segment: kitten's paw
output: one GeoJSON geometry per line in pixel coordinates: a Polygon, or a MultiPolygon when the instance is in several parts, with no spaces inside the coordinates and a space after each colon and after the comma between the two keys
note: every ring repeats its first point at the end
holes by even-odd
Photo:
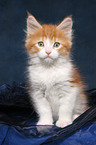
{"type": "Polygon", "coordinates": [[[71,124],[73,122],[70,120],[59,120],[56,122],[56,126],[63,128],[64,127],[71,124]]]}
{"type": "Polygon", "coordinates": [[[37,125],[52,125],[54,124],[50,121],[39,121],[38,120],[37,125]]]}

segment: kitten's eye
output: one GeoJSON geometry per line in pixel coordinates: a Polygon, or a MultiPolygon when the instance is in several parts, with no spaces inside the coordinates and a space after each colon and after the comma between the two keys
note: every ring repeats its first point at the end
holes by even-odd
{"type": "Polygon", "coordinates": [[[61,45],[60,44],[59,42],[55,42],[53,46],[56,48],[57,48],[61,45]]]}
{"type": "Polygon", "coordinates": [[[40,47],[44,47],[44,43],[42,42],[38,42],[38,46],[40,47]]]}

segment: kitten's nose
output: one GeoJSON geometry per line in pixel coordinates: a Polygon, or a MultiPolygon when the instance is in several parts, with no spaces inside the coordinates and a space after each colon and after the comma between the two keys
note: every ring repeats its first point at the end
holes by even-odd
{"type": "Polygon", "coordinates": [[[46,54],[49,55],[52,53],[50,51],[46,51],[46,54]]]}

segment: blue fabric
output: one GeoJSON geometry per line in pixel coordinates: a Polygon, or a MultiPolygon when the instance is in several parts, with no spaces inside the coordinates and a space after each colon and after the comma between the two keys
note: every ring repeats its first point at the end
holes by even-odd
{"type": "Polygon", "coordinates": [[[74,133],[73,133],[66,137],[64,137],[58,140],[54,141],[50,143],[47,144],[50,145],[54,145],[58,144],[59,145],[96,145],[96,121],[92,123],[90,123],[81,129],[80,129],[74,133]]]}
{"type": "Polygon", "coordinates": [[[3,124],[0,124],[0,145],[2,144],[6,137],[8,130],[8,126],[3,124]]]}
{"type": "MultiPolygon", "coordinates": [[[[47,145],[45,144],[52,145],[96,145],[96,103],[95,105],[96,100],[95,98],[93,104],[94,106],[91,107],[77,118],[78,119],[74,120],[72,124],[64,128],[59,128],[54,125],[55,126],[36,126],[37,118],[37,116],[29,101],[27,90],[27,86],[24,84],[16,84],[16,83],[12,85],[14,86],[5,85],[1,86],[0,89],[0,145],[47,145]]],[[[92,98],[92,96],[96,97],[96,89],[93,90],[88,92],[87,91],[89,98],[92,98]]],[[[92,104],[92,100],[89,102],[92,104]]]]}
{"type": "MultiPolygon", "coordinates": [[[[26,128],[23,133],[18,130],[19,129],[8,125],[6,125],[0,124],[0,145],[30,145],[39,145],[43,143],[47,139],[52,136],[53,132],[56,133],[52,130],[54,130],[54,126],[50,131],[51,133],[46,135],[46,133],[42,136],[36,134],[37,130],[36,126],[31,126],[31,128],[29,129],[27,127],[27,131],[26,128]],[[28,133],[30,131],[31,132],[31,136],[29,138],[28,133]],[[26,131],[27,133],[25,133],[26,131]]],[[[57,145],[55,144],[62,145],[96,145],[96,121],[95,121],[91,123],[90,123],[74,133],[69,135],[69,136],[59,139],[50,143],[47,144],[50,145],[57,145]]]]}

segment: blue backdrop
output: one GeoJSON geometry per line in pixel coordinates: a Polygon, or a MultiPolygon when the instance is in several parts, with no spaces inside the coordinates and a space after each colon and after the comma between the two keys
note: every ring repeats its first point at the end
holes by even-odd
{"type": "Polygon", "coordinates": [[[1,85],[5,83],[10,84],[14,81],[21,82],[25,82],[26,80],[26,73],[27,57],[24,45],[25,34],[24,31],[26,28],[26,21],[27,15],[26,11],[28,11],[33,15],[42,23],[53,23],[53,24],[57,23],[57,24],[62,21],[64,17],[68,16],[71,14],[73,15],[74,27],[73,25],[74,33],[74,44],[72,49],[73,59],[77,65],[80,70],[81,75],[83,76],[84,80],[87,85],[87,89],[90,89],[96,87],[96,33],[96,0],[79,0],[81,1],[73,0],[46,0],[48,1],[42,0],[0,0],[0,85],[1,85]]]}

